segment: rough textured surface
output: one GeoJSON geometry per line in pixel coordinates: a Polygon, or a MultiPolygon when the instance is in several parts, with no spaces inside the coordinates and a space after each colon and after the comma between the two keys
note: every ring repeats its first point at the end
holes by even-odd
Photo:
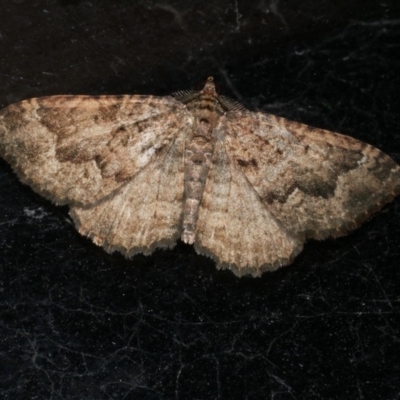
{"type": "Polygon", "coordinates": [[[180,236],[185,243],[194,244],[197,251],[215,258],[218,268],[231,268],[239,277],[247,273],[258,277],[264,270],[272,270],[291,262],[307,238],[321,239],[343,235],[400,193],[400,167],[388,156],[371,146],[346,136],[314,128],[271,115],[247,111],[237,103],[218,95],[210,77],[201,92],[179,92],[171,97],[162,98],[151,96],[58,96],[28,100],[11,105],[0,112],[0,154],[11,164],[22,180],[38,192],[59,204],[68,204],[79,231],[110,252],[118,250],[128,257],[139,252],[148,254],[157,247],[172,246],[180,236]]]}

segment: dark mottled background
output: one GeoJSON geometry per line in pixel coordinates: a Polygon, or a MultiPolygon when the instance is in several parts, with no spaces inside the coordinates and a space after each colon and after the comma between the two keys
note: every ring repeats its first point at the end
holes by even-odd
{"type": "MultiPolygon", "coordinates": [[[[192,247],[179,243],[173,250],[156,252],[150,257],[139,255],[128,261],[117,255],[109,255],[75,232],[66,207],[56,207],[21,184],[5,162],[0,160],[0,398],[10,400],[53,399],[400,399],[400,198],[394,202],[355,232],[342,239],[308,243],[293,265],[257,279],[237,278],[228,271],[217,271],[211,259],[196,255],[192,247]]],[[[176,90],[201,87],[206,77],[213,74],[222,93],[238,100],[251,109],[260,109],[306,123],[348,134],[377,146],[400,163],[400,10],[398,0],[301,0],[134,1],[0,0],[0,107],[30,97],[57,94],[109,94],[132,93],[164,95],[176,90]]]]}

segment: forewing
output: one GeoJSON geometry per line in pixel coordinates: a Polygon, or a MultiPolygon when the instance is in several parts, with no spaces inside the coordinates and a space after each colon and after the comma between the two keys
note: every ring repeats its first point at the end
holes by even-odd
{"type": "Polygon", "coordinates": [[[302,247],[302,241],[285,230],[274,217],[257,194],[228,150],[224,136],[226,132],[226,127],[219,127],[216,133],[217,139],[215,146],[211,165],[202,199],[196,231],[195,248],[199,253],[208,255],[216,260],[218,268],[229,268],[239,276],[249,274],[259,277],[264,270],[272,270],[284,265],[289,264],[302,247]]]}
{"type": "Polygon", "coordinates": [[[267,208],[283,225],[287,231],[308,238],[321,239],[330,236],[339,236],[354,228],[371,214],[400,194],[400,167],[388,156],[372,146],[347,136],[312,127],[267,114],[247,112],[227,114],[225,123],[227,149],[234,159],[236,165],[240,168],[267,208]]]}
{"type": "Polygon", "coordinates": [[[0,155],[10,163],[22,181],[32,186],[34,190],[60,204],[66,203],[86,205],[95,203],[114,191],[148,164],[164,149],[169,147],[180,131],[189,123],[191,118],[183,105],[174,99],[149,96],[54,96],[27,100],[11,105],[0,111],[0,155]]]}
{"type": "Polygon", "coordinates": [[[113,196],[109,196],[97,204],[85,207],[74,206],[71,210],[71,214],[80,233],[90,237],[96,244],[104,247],[107,252],[119,251],[128,257],[140,252],[147,254],[151,253],[156,247],[173,247],[181,234],[182,226],[184,179],[184,161],[183,157],[185,140],[189,124],[178,133],[169,147],[164,147],[157,155],[131,179],[114,192],[113,196]]]}

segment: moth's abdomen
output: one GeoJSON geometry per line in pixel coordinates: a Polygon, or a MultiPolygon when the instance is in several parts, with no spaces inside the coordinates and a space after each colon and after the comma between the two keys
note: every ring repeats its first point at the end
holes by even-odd
{"type": "Polygon", "coordinates": [[[196,226],[201,202],[208,173],[211,163],[211,158],[213,150],[213,142],[211,137],[197,136],[194,134],[192,139],[189,143],[185,150],[184,194],[185,192],[182,239],[185,243],[194,244],[196,226]]]}

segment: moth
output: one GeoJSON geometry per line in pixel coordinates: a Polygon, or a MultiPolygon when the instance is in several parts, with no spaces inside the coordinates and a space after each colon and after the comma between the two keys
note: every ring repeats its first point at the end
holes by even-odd
{"type": "Polygon", "coordinates": [[[376,148],[350,137],[305,125],[269,114],[249,111],[237,102],[218,94],[211,76],[201,91],[182,91],[166,97],[139,95],[105,96],[55,96],[31,99],[10,105],[0,112],[0,155],[11,164],[21,180],[40,194],[58,204],[67,204],[78,231],[109,252],[119,251],[128,258],[137,253],[149,254],[159,247],[173,247],[178,239],[194,246],[197,252],[212,257],[219,268],[229,268],[238,276],[249,274],[255,276],[291,263],[307,239],[322,239],[344,235],[400,194],[400,167],[388,156],[376,148]]]}

